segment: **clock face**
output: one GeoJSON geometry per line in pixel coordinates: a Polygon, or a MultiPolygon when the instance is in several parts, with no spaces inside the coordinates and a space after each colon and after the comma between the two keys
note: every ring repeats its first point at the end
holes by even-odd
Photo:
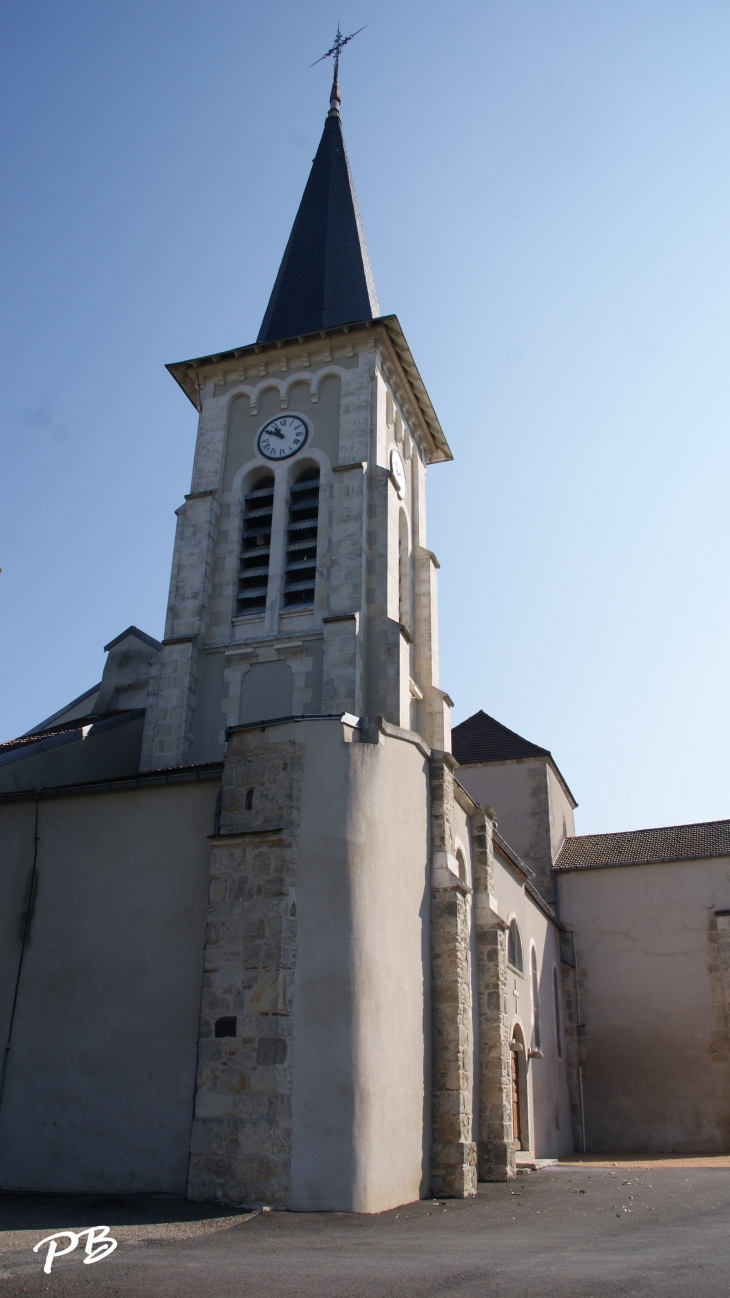
{"type": "Polygon", "coordinates": [[[309,433],[307,425],[301,417],[293,415],[284,415],[268,422],[258,434],[257,444],[259,452],[269,460],[280,460],[291,457],[303,447],[307,440],[309,433]]]}
{"type": "Polygon", "coordinates": [[[397,491],[399,499],[404,499],[406,494],[406,474],[402,459],[397,449],[393,447],[390,453],[390,472],[397,491]]]}

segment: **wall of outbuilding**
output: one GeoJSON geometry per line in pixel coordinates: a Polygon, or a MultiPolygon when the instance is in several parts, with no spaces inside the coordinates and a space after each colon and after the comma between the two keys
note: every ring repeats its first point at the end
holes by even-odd
{"type": "Polygon", "coordinates": [[[49,1191],[158,1191],[185,1194],[193,1100],[211,835],[220,776],[92,794],[1,803],[0,828],[4,846],[0,904],[0,1014],[5,1041],[17,984],[18,994],[0,1114],[0,1187],[49,1191]],[[36,881],[25,950],[22,941],[33,863],[37,813],[36,881]]]}
{"type": "Polygon", "coordinates": [[[582,1029],[579,1041],[583,1080],[586,1144],[588,1151],[680,1152],[726,1152],[730,1143],[730,858],[660,863],[559,872],[560,916],[575,927],[582,1029]]]}

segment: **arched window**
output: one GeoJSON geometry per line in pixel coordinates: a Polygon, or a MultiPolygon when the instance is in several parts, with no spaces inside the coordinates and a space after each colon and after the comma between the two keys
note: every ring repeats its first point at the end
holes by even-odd
{"type": "Polygon", "coordinates": [[[298,607],[312,605],[314,601],[316,570],[320,477],[319,467],[311,467],[302,471],[291,486],[290,493],[284,595],[284,607],[298,607]]]}
{"type": "Polygon", "coordinates": [[[408,523],[405,511],[401,509],[399,513],[399,620],[408,630],[412,632],[411,589],[411,582],[410,575],[411,559],[409,541],[408,523]]]}
{"type": "Polygon", "coordinates": [[[459,878],[461,882],[466,883],[467,881],[467,873],[464,855],[461,849],[458,849],[456,853],[456,858],[459,878]]]}
{"type": "Polygon", "coordinates": [[[559,979],[557,970],[554,965],[553,970],[553,988],[555,1020],[557,1051],[558,1058],[562,1058],[563,1051],[562,1044],[562,1022],[560,992],[559,979]]]}
{"type": "Polygon", "coordinates": [[[533,1029],[534,1045],[537,1050],[541,1049],[541,1030],[539,996],[539,990],[538,969],[536,949],[533,945],[531,951],[531,977],[533,1012],[533,1029]]]}
{"type": "Polygon", "coordinates": [[[523,956],[521,939],[517,921],[514,919],[510,922],[508,934],[508,963],[515,969],[521,973],[523,972],[523,956]]]}
{"type": "Polygon", "coordinates": [[[274,487],[274,475],[268,473],[256,479],[244,498],[244,512],[237,603],[237,613],[242,614],[264,611],[266,605],[269,569],[274,487]]]}

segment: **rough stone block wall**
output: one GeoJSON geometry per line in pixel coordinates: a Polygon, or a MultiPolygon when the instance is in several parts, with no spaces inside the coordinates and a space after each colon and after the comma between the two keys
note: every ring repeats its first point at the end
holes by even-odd
{"type": "Polygon", "coordinates": [[[530,783],[530,806],[531,840],[524,854],[523,858],[535,873],[534,883],[544,898],[552,905],[555,899],[555,883],[552,871],[551,830],[552,813],[549,792],[548,773],[547,766],[543,763],[537,763],[533,766],[528,766],[528,775],[530,783]]]}
{"type": "Polygon", "coordinates": [[[296,949],[296,834],[299,818],[302,758],[300,746],[292,742],[264,742],[247,747],[243,735],[232,735],[223,775],[220,833],[213,845],[201,1017],[195,1117],[193,1127],[188,1195],[194,1199],[286,1207],[290,1180],[292,996],[296,949]]]}
{"type": "Polygon", "coordinates": [[[490,899],[494,888],[493,823],[485,807],[480,807],[472,821],[472,839],[476,929],[477,987],[479,1014],[479,1108],[478,1177],[484,1181],[505,1181],[515,1176],[515,1154],[512,1125],[511,1068],[509,1044],[509,1019],[507,999],[507,934],[505,926],[491,910],[490,899]]]}
{"type": "Polygon", "coordinates": [[[721,915],[713,914],[709,920],[710,963],[709,967],[713,994],[713,1004],[716,1027],[712,1034],[710,1046],[710,1056],[713,1063],[727,1063],[730,1059],[730,915],[721,915]]]}
{"type": "Polygon", "coordinates": [[[179,523],[176,538],[165,638],[159,672],[151,683],[142,748],[142,769],[154,769],[184,764],[189,750],[198,674],[197,661],[199,644],[206,627],[214,570],[214,558],[220,506],[211,490],[187,496],[185,505],[178,512],[179,523]]]}
{"type": "MultiPolygon", "coordinates": [[[[472,1045],[472,1011],[469,936],[470,905],[467,887],[454,878],[454,886],[432,889],[432,919],[433,1093],[433,1135],[431,1173],[433,1194],[451,1197],[464,1197],[475,1194],[477,1185],[476,1146],[472,1138],[472,1092],[467,1055],[472,1045]]],[[[452,759],[446,754],[434,754],[431,760],[431,793],[432,847],[435,852],[454,852],[454,789],[452,759]]]]}
{"type": "Polygon", "coordinates": [[[515,1177],[515,1148],[513,1136],[511,1081],[511,1064],[509,1042],[509,1020],[507,1000],[507,931],[501,927],[496,926],[489,928],[477,927],[477,973],[479,993],[480,1053],[480,1116],[478,1154],[478,1177],[484,1181],[505,1181],[515,1177]]]}
{"type": "Polygon", "coordinates": [[[583,1140],[581,1086],[581,1067],[585,1075],[585,1026],[579,1019],[579,997],[581,988],[578,982],[578,974],[574,964],[573,941],[572,931],[561,933],[561,951],[560,978],[563,1006],[563,1025],[573,1146],[576,1153],[583,1152],[583,1140]]]}

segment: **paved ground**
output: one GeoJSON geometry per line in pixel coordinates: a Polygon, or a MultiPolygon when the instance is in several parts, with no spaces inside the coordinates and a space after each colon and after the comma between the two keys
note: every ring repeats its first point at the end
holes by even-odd
{"type": "Polygon", "coordinates": [[[122,1197],[0,1196],[0,1295],[56,1295],[60,1298],[234,1298],[481,1298],[730,1298],[730,1167],[636,1167],[572,1165],[522,1173],[515,1184],[481,1186],[476,1200],[422,1202],[379,1215],[247,1213],[149,1196],[122,1197]],[[50,1276],[42,1273],[46,1249],[35,1255],[31,1247],[52,1230],[108,1224],[119,1245],[111,1255],[95,1264],[83,1264],[83,1239],[76,1251],[55,1260],[50,1276]]]}

